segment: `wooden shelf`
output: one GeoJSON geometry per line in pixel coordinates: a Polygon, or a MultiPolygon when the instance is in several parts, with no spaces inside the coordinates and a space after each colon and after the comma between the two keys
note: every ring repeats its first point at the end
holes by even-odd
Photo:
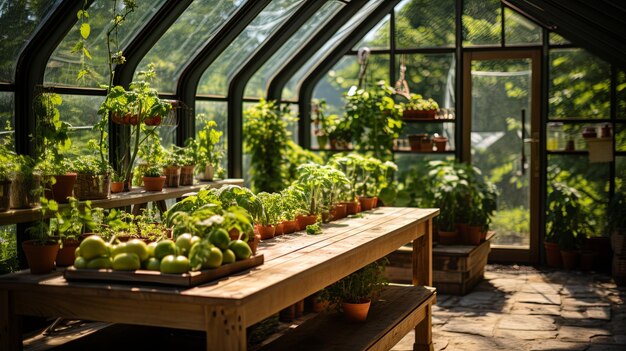
{"type": "MultiPolygon", "coordinates": [[[[144,190],[143,187],[134,187],[132,191],[122,193],[112,194],[109,199],[95,200],[91,200],[92,207],[107,208],[116,208],[170,199],[178,198],[188,193],[195,192],[204,187],[218,188],[224,185],[243,185],[243,179],[226,179],[209,182],[199,182],[191,186],[182,186],[175,188],[165,188],[160,192],[149,192],[144,190]]],[[[5,225],[35,221],[42,218],[40,207],[29,209],[15,209],[0,213],[0,225],[5,225]]],[[[69,205],[61,204],[60,209],[69,205]]]]}
{"type": "Polygon", "coordinates": [[[455,152],[454,150],[436,151],[412,151],[409,149],[397,149],[392,151],[395,153],[406,154],[454,154],[455,152]]]}
{"type": "Polygon", "coordinates": [[[588,151],[586,150],[573,150],[569,151],[563,150],[547,150],[547,154],[550,155],[588,155],[588,151]]]}
{"type": "Polygon", "coordinates": [[[413,119],[402,119],[403,122],[410,123],[452,123],[456,122],[456,119],[433,118],[432,118],[417,118],[413,119]]]}

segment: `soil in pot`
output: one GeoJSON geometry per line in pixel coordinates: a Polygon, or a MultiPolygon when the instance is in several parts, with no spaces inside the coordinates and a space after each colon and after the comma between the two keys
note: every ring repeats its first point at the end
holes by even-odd
{"type": "Polygon", "coordinates": [[[68,173],[64,175],[54,175],[56,182],[52,185],[46,184],[45,197],[48,199],[54,199],[58,203],[67,203],[68,199],[67,198],[72,196],[74,185],[76,181],[77,177],[77,173],[68,173]]]}
{"type": "Polygon", "coordinates": [[[123,192],[124,188],[124,182],[120,182],[122,181],[118,182],[111,182],[111,187],[110,185],[111,193],[118,193],[123,192]]]}
{"type": "Polygon", "coordinates": [[[361,206],[362,211],[365,211],[372,210],[375,206],[377,199],[376,197],[365,197],[359,196],[358,199],[361,206]]]}
{"type": "Polygon", "coordinates": [[[73,265],[75,258],[75,252],[80,243],[79,240],[73,239],[66,239],[62,241],[62,244],[57,253],[56,258],[56,265],[59,267],[65,267],[73,265]]]}
{"type": "Polygon", "coordinates": [[[456,231],[449,232],[440,230],[438,232],[438,243],[444,245],[453,245],[457,243],[458,241],[458,232],[456,231]]]}
{"type": "Polygon", "coordinates": [[[563,268],[567,270],[572,270],[576,268],[578,262],[578,258],[579,254],[577,251],[562,250],[560,251],[561,255],[563,264],[563,268]]]}
{"type": "Polygon", "coordinates": [[[265,240],[273,238],[275,234],[275,227],[272,225],[263,226],[261,225],[257,225],[257,229],[259,234],[261,238],[261,240],[265,240]]]}
{"type": "Polygon", "coordinates": [[[283,233],[286,234],[290,234],[296,231],[297,231],[298,225],[297,221],[295,220],[290,220],[288,221],[284,221],[283,224],[283,233]]]}
{"type": "Polygon", "coordinates": [[[10,207],[18,209],[23,208],[33,208],[39,205],[40,201],[40,194],[37,193],[37,189],[39,189],[41,181],[41,177],[37,174],[30,174],[26,175],[22,173],[17,173],[11,184],[10,203],[10,207]]]}
{"type": "Polygon", "coordinates": [[[463,238],[464,238],[464,243],[468,245],[478,245],[481,243],[482,233],[482,226],[468,226],[468,227],[463,238]]]}
{"type": "Polygon", "coordinates": [[[162,191],[164,185],[166,180],[166,176],[156,177],[147,177],[143,176],[144,189],[147,191],[162,191]]]}
{"type": "Polygon", "coordinates": [[[188,166],[183,166],[181,167],[180,178],[179,184],[182,186],[189,186],[193,185],[194,177],[194,173],[195,165],[190,165],[188,166]]]}
{"type": "Polygon", "coordinates": [[[358,203],[356,202],[342,202],[341,204],[345,205],[346,207],[346,214],[349,215],[353,215],[357,213],[358,213],[358,207],[357,209],[358,203]]]}
{"type": "Polygon", "coordinates": [[[168,166],[170,167],[165,167],[163,171],[166,178],[165,183],[165,187],[178,187],[179,185],[180,178],[181,174],[181,167],[177,166],[168,166]]]}
{"type": "Polygon", "coordinates": [[[55,261],[59,248],[59,244],[56,242],[51,242],[42,245],[39,241],[31,240],[27,240],[22,243],[22,248],[25,254],[32,274],[48,274],[53,270],[55,261]]]}
{"type": "Polygon", "coordinates": [[[300,215],[296,218],[298,225],[298,230],[305,230],[307,225],[311,225],[316,223],[317,219],[317,215],[300,215]]]}
{"type": "Polygon", "coordinates": [[[344,302],[342,303],[342,307],[343,313],[346,319],[350,321],[357,322],[362,322],[366,321],[369,310],[371,304],[371,300],[365,300],[361,303],[356,304],[344,302]]]}
{"type": "Polygon", "coordinates": [[[4,212],[8,211],[10,207],[11,195],[10,196],[11,188],[11,181],[9,180],[3,180],[5,181],[0,181],[0,212],[4,212]]]}
{"type": "Polygon", "coordinates": [[[545,247],[547,265],[550,267],[558,268],[562,267],[561,251],[558,243],[544,242],[544,249],[545,247]]]}

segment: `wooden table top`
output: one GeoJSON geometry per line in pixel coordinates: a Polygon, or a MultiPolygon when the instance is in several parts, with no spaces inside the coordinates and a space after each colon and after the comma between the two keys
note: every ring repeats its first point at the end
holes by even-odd
{"type": "MultiPolygon", "coordinates": [[[[226,179],[222,180],[207,182],[202,182],[189,186],[182,186],[174,188],[165,188],[159,192],[152,192],[146,191],[141,187],[135,187],[129,192],[111,194],[110,199],[91,200],[92,207],[109,208],[114,208],[134,205],[137,204],[157,201],[181,197],[185,194],[197,191],[204,187],[218,188],[224,185],[243,185],[243,179],[226,179]]],[[[0,213],[0,225],[4,225],[35,221],[41,219],[41,214],[40,207],[29,209],[14,209],[0,213]]],[[[67,205],[61,204],[60,209],[67,205]]]]}

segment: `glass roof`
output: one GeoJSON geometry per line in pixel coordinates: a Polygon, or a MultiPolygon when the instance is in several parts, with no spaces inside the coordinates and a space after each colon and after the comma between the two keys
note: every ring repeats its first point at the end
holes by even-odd
{"type": "MultiPolygon", "coordinates": [[[[111,0],[95,0],[87,10],[90,16],[89,22],[91,29],[91,33],[86,41],[86,45],[93,59],[85,61],[91,72],[85,79],[77,80],[77,74],[82,68],[80,54],[71,52],[80,38],[80,21],[74,26],[55,50],[47,64],[43,84],[94,87],[108,83],[108,73],[106,33],[111,22],[112,15],[111,0]]],[[[149,20],[166,0],[154,0],[149,2],[144,2],[133,12],[129,14],[118,31],[118,42],[120,50],[128,45],[145,23],[149,20]]],[[[123,1],[117,1],[118,9],[123,9],[123,1]]]]}
{"type": "Polygon", "coordinates": [[[210,94],[227,95],[228,84],[236,73],[245,63],[282,24],[304,3],[304,0],[273,0],[246,28],[228,47],[203,74],[198,87],[198,94],[210,94]]]}
{"type": "Polygon", "coordinates": [[[377,49],[388,50],[390,47],[390,17],[388,14],[384,19],[374,26],[352,49],[357,50],[362,47],[366,47],[370,49],[377,49]]]}
{"type": "Polygon", "coordinates": [[[19,54],[31,38],[37,28],[42,21],[62,0],[23,1],[9,0],[0,0],[0,41],[2,44],[2,50],[0,50],[0,81],[13,82],[15,78],[15,70],[19,54]]]}
{"type": "Polygon", "coordinates": [[[381,0],[375,0],[368,3],[364,6],[345,24],[323,45],[321,49],[316,51],[311,57],[292,77],[285,86],[282,93],[282,99],[288,100],[293,99],[297,99],[297,92],[301,83],[315,67],[319,63],[326,58],[331,51],[344,39],[353,31],[356,26],[364,20],[367,16],[371,14],[376,7],[383,1],[381,0]]]}
{"type": "Polygon", "coordinates": [[[289,59],[316,33],[331,20],[334,15],[342,8],[342,3],[337,1],[328,2],[313,16],[286,42],[272,56],[253,76],[247,84],[244,97],[264,97],[270,79],[282,66],[289,59]]]}
{"type": "Polygon", "coordinates": [[[145,69],[149,63],[154,63],[158,77],[153,86],[161,92],[175,92],[177,81],[180,76],[185,65],[201,48],[208,41],[215,35],[225,22],[229,20],[237,10],[245,4],[247,0],[195,0],[183,13],[141,61],[135,74],[137,79],[137,72],[145,69]]]}

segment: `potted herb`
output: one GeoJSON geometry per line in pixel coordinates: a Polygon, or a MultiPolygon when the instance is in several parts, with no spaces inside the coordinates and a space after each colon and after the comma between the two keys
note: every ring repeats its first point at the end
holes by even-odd
{"type": "Polygon", "coordinates": [[[357,157],[359,158],[354,158],[356,163],[356,168],[357,182],[356,187],[358,196],[357,197],[361,205],[362,210],[364,211],[373,209],[377,204],[377,200],[378,177],[382,175],[381,168],[382,170],[382,163],[377,159],[369,157],[357,157]]]}
{"type": "MultiPolygon", "coordinates": [[[[46,221],[41,219],[34,225],[26,229],[30,236],[30,240],[22,241],[22,248],[25,254],[30,270],[31,274],[48,274],[53,270],[55,261],[59,247],[59,242],[51,236],[50,228],[46,221]]],[[[58,211],[58,204],[53,200],[48,200],[42,197],[41,202],[41,210],[42,216],[58,211]]]]}
{"type": "Polygon", "coordinates": [[[284,234],[289,234],[298,230],[297,216],[306,213],[308,207],[306,197],[302,190],[293,186],[291,186],[284,189],[280,192],[282,202],[283,214],[285,219],[283,222],[283,230],[284,234]]]}
{"type": "Polygon", "coordinates": [[[119,174],[118,172],[112,171],[111,176],[111,183],[110,187],[111,193],[118,193],[123,192],[124,188],[124,179],[123,175],[119,174]]]}
{"type": "Polygon", "coordinates": [[[216,121],[209,120],[198,133],[197,140],[197,166],[200,170],[199,175],[201,180],[206,181],[212,181],[216,170],[219,166],[220,161],[223,156],[223,151],[220,146],[220,140],[223,134],[223,132],[216,129],[217,125],[216,121]]]}
{"type": "Polygon", "coordinates": [[[162,173],[162,167],[158,165],[153,165],[146,168],[143,173],[143,182],[145,191],[162,191],[166,180],[166,178],[162,173]]]}
{"type": "Polygon", "coordinates": [[[181,166],[180,185],[187,186],[193,185],[194,177],[194,171],[200,157],[198,151],[199,147],[197,142],[194,138],[189,138],[186,142],[184,148],[180,149],[181,157],[181,166]]]}
{"type": "Polygon", "coordinates": [[[163,172],[166,178],[165,185],[167,187],[178,187],[179,185],[181,173],[181,167],[183,162],[182,155],[178,147],[172,145],[171,149],[165,152],[164,165],[163,172]]]}
{"type": "Polygon", "coordinates": [[[80,235],[85,233],[86,229],[95,227],[95,223],[91,214],[91,201],[86,201],[82,204],[75,198],[69,197],[69,206],[62,209],[56,212],[54,217],[50,221],[50,232],[60,237],[61,245],[56,257],[56,265],[62,267],[70,266],[74,263],[75,257],[75,251],[79,244],[80,235]]]}
{"type": "Polygon", "coordinates": [[[321,99],[322,100],[314,100],[312,104],[313,113],[313,117],[311,122],[314,124],[314,133],[317,139],[319,149],[326,149],[328,143],[329,137],[332,133],[337,125],[338,119],[337,115],[325,115],[324,112],[326,109],[327,105],[325,100],[321,99]]]}
{"type": "Polygon", "coordinates": [[[324,208],[329,210],[329,215],[327,220],[333,220],[340,219],[346,216],[346,206],[337,202],[348,187],[349,181],[344,173],[332,167],[327,167],[327,175],[330,180],[330,187],[323,189],[323,194],[324,208]]]}
{"type": "Polygon", "coordinates": [[[10,207],[19,209],[28,208],[33,208],[39,205],[40,197],[42,195],[41,188],[41,178],[39,174],[35,172],[35,168],[36,164],[35,159],[27,155],[14,155],[13,161],[15,166],[14,169],[13,179],[11,185],[11,196],[10,207]]]}
{"type": "Polygon", "coordinates": [[[458,234],[456,222],[457,202],[457,197],[453,185],[445,184],[439,190],[436,195],[435,200],[440,210],[437,222],[438,226],[438,232],[439,244],[448,245],[456,244],[458,240],[458,234]]]}
{"type": "Polygon", "coordinates": [[[356,200],[357,174],[357,165],[361,157],[356,154],[350,154],[346,156],[340,154],[336,154],[329,160],[329,165],[338,169],[344,173],[349,182],[348,186],[339,194],[340,204],[346,205],[346,211],[347,215],[353,215],[359,212],[356,200]]]}
{"type": "Polygon", "coordinates": [[[281,227],[280,233],[282,234],[284,229],[282,225],[282,206],[281,195],[278,193],[270,193],[262,192],[256,195],[262,203],[265,210],[266,216],[260,216],[257,228],[262,240],[273,238],[276,233],[276,229],[280,225],[281,227]]]}
{"type": "Polygon", "coordinates": [[[425,99],[419,94],[411,94],[409,101],[401,104],[403,111],[403,119],[416,119],[425,118],[434,119],[437,112],[440,106],[431,98],[425,99]]]}
{"type": "Polygon", "coordinates": [[[308,205],[308,210],[306,215],[301,215],[297,217],[299,230],[304,230],[309,225],[316,224],[318,217],[322,214],[323,208],[323,190],[331,187],[332,183],[329,173],[333,170],[331,166],[324,166],[312,163],[304,164],[298,167],[299,178],[293,183],[303,191],[306,197],[308,205]]]}
{"type": "Polygon", "coordinates": [[[78,174],[74,188],[74,195],[79,200],[84,200],[105,199],[109,197],[110,193],[110,167],[107,162],[103,162],[95,156],[77,156],[72,163],[72,171],[78,174]]]}
{"type": "Polygon", "coordinates": [[[376,262],[372,263],[344,278],[326,288],[330,303],[340,308],[346,318],[351,321],[361,322],[365,322],[373,298],[379,296],[384,286],[388,284],[384,276],[384,270],[387,263],[387,259],[383,259],[376,262]]]}

